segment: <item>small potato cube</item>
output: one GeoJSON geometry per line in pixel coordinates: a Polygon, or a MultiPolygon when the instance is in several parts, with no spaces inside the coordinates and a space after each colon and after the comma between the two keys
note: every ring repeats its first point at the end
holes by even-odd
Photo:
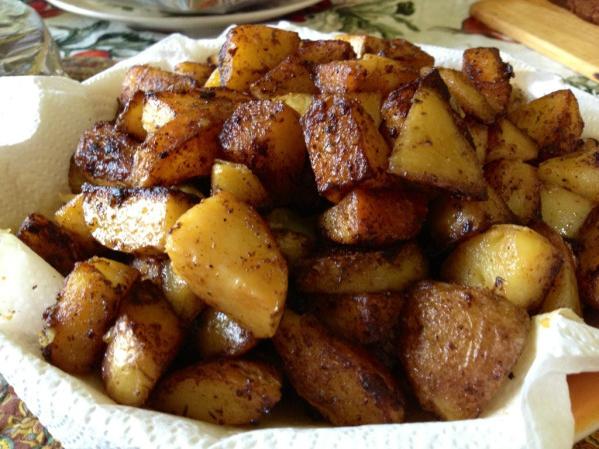
{"type": "Polygon", "coordinates": [[[89,254],[93,254],[98,252],[99,248],[98,244],[91,234],[91,230],[86,224],[83,210],[84,198],[84,194],[78,194],[54,213],[54,221],[61,227],[69,232],[77,241],[84,250],[89,254]]]}
{"type": "Polygon", "coordinates": [[[140,91],[145,92],[160,92],[164,91],[177,92],[188,92],[201,86],[193,77],[178,74],[157,68],[144,65],[135,65],[127,70],[122,86],[122,90],[119,99],[121,105],[126,105],[136,92],[140,91]]]}
{"type": "Polygon", "coordinates": [[[145,404],[150,393],[159,379],[175,356],[183,340],[183,334],[178,319],[161,293],[152,283],[146,282],[137,285],[121,306],[117,321],[104,337],[108,345],[102,364],[102,376],[107,394],[120,405],[141,406],[145,404]]]}
{"type": "Polygon", "coordinates": [[[541,183],[537,174],[537,169],[533,166],[518,160],[503,160],[496,161],[485,166],[485,176],[488,182],[505,202],[512,212],[517,216],[521,223],[525,224],[539,216],[540,210],[540,195],[541,183]]]}
{"type": "Polygon", "coordinates": [[[406,84],[390,93],[385,100],[381,108],[381,113],[384,124],[383,130],[388,142],[392,145],[399,134],[401,130],[412,104],[412,99],[418,87],[418,83],[414,82],[406,84]]]}
{"type": "Polygon", "coordinates": [[[438,282],[425,281],[419,284],[408,293],[400,323],[400,341],[397,347],[403,366],[421,406],[445,420],[469,419],[478,417],[485,407],[507,380],[524,347],[530,325],[526,311],[497,296],[483,290],[438,282]]]}
{"type": "Polygon", "coordinates": [[[442,268],[442,279],[473,287],[484,288],[506,298],[513,303],[530,311],[534,311],[539,306],[552,284],[563,263],[561,255],[547,239],[529,228],[515,225],[501,224],[492,227],[488,230],[465,241],[454,250],[445,261],[442,268]]]}
{"type": "Polygon", "coordinates": [[[401,291],[416,282],[425,278],[428,274],[428,263],[421,249],[414,243],[410,242],[405,244],[398,249],[365,252],[346,250],[331,251],[305,260],[300,264],[296,278],[297,287],[301,291],[311,293],[342,294],[351,293],[366,293],[386,291],[401,291]]]}
{"type": "Polygon", "coordinates": [[[270,198],[268,193],[258,178],[246,165],[220,160],[216,160],[212,167],[211,184],[211,193],[214,195],[222,191],[228,192],[238,199],[247,203],[256,208],[262,207],[270,203],[270,198]]]}
{"type": "Polygon", "coordinates": [[[497,121],[497,123],[489,128],[488,149],[486,160],[487,163],[497,160],[503,159],[527,161],[537,159],[539,151],[537,144],[524,132],[519,129],[507,119],[503,118],[497,121]]]}
{"type": "Polygon", "coordinates": [[[203,63],[191,61],[183,61],[175,66],[174,71],[178,74],[188,76],[194,79],[199,85],[204,85],[209,78],[215,68],[213,64],[207,63],[203,63]]]}
{"type": "Polygon", "coordinates": [[[221,425],[229,426],[255,424],[264,416],[268,414],[281,398],[282,380],[277,371],[269,365],[253,361],[239,360],[219,360],[211,362],[202,362],[175,372],[164,379],[157,388],[152,401],[153,407],[161,411],[221,425]]]}
{"type": "Polygon", "coordinates": [[[105,258],[93,258],[85,262],[78,263],[67,278],[55,304],[44,311],[44,328],[40,337],[40,341],[44,357],[52,364],[69,373],[80,374],[89,372],[101,358],[105,346],[102,339],[104,334],[111,326],[116,318],[120,302],[125,298],[138,276],[138,271],[123,264],[105,258]]]}
{"type": "Polygon", "coordinates": [[[234,90],[247,90],[252,82],[257,80],[260,76],[280,63],[284,58],[298,50],[300,40],[297,33],[261,25],[242,25],[232,28],[229,32],[219,54],[219,69],[221,81],[221,85],[234,90]]]}
{"type": "Polygon", "coordinates": [[[520,107],[508,115],[511,122],[524,131],[540,146],[540,159],[544,160],[556,156],[560,156],[575,150],[583,129],[584,124],[579,109],[577,99],[570,90],[559,90],[534,100],[520,107]]]}
{"type": "Polygon", "coordinates": [[[310,64],[321,64],[339,60],[355,59],[356,56],[350,43],[342,40],[301,40],[297,54],[302,60],[310,64]]]}
{"type": "Polygon", "coordinates": [[[169,234],[166,247],[174,269],[189,285],[193,292],[211,306],[227,314],[246,328],[257,338],[267,338],[272,336],[276,330],[282,313],[287,293],[288,274],[285,260],[280,252],[268,226],[254,209],[224,191],[203,201],[181,216],[169,234]]]}
{"type": "Polygon", "coordinates": [[[357,100],[339,96],[326,96],[316,99],[302,119],[305,140],[312,168],[315,175],[318,192],[333,202],[338,202],[347,193],[357,186],[376,187],[385,183],[385,174],[389,149],[374,122],[357,100]]]}
{"type": "Polygon", "coordinates": [[[260,78],[252,83],[249,90],[256,98],[265,99],[289,93],[304,93],[314,95],[319,92],[312,78],[312,73],[311,66],[296,55],[291,55],[260,78]]]}
{"type": "Polygon", "coordinates": [[[91,229],[92,236],[104,246],[114,250],[130,253],[147,254],[159,254],[164,251],[167,234],[178,218],[195,203],[195,198],[182,192],[160,187],[145,189],[121,189],[84,185],[84,199],[83,208],[86,225],[91,229]]]}
{"type": "Polygon", "coordinates": [[[345,244],[383,246],[403,240],[408,240],[416,236],[419,232],[427,212],[427,206],[424,198],[398,189],[390,189],[368,190],[357,188],[344,197],[339,203],[326,211],[320,218],[320,225],[326,237],[338,243],[345,244]]]}
{"type": "Polygon", "coordinates": [[[335,425],[350,425],[396,423],[402,422],[404,418],[403,397],[401,390],[389,372],[361,350],[330,334],[318,322],[314,317],[308,315],[300,316],[287,310],[273,341],[276,349],[283,362],[283,366],[290,382],[298,394],[314,407],[329,421],[335,425]]]}
{"type": "Polygon", "coordinates": [[[590,212],[595,207],[595,203],[577,194],[563,188],[550,184],[544,184],[541,188],[540,194],[541,204],[541,214],[542,220],[563,237],[571,239],[577,239],[579,231],[590,212]]]}
{"type": "Polygon", "coordinates": [[[462,72],[456,70],[441,68],[439,73],[446,85],[450,93],[452,98],[462,111],[466,114],[474,116],[482,122],[488,124],[492,123],[496,120],[497,112],[489,103],[487,99],[470,81],[462,72]]]}
{"type": "Polygon", "coordinates": [[[599,310],[599,208],[595,207],[587,217],[579,233],[578,240],[580,247],[578,251],[579,262],[577,276],[581,299],[589,306],[599,310]]]}
{"type": "Polygon", "coordinates": [[[138,91],[131,97],[117,117],[115,124],[115,129],[131,136],[140,141],[142,141],[147,137],[147,132],[144,128],[142,122],[142,118],[145,99],[145,95],[143,91],[138,91]]]}

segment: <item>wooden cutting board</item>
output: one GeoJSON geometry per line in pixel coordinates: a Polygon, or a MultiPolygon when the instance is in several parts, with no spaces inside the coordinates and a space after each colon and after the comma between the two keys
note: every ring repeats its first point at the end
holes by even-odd
{"type": "Polygon", "coordinates": [[[523,44],[567,66],[573,70],[595,81],[599,81],[599,26],[582,20],[569,11],[554,4],[547,0],[481,0],[471,6],[471,15],[490,27],[523,44]]]}

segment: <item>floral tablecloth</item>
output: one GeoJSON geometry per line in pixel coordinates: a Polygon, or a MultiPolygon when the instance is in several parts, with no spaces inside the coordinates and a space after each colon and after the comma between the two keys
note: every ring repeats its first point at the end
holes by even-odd
{"type": "MultiPolygon", "coordinates": [[[[535,68],[557,74],[570,84],[593,94],[599,95],[599,84],[580,76],[563,66],[517,43],[504,38],[468,16],[468,9],[473,0],[418,0],[414,1],[376,0],[354,2],[325,0],[313,7],[284,18],[321,31],[365,32],[386,37],[400,36],[416,42],[455,48],[463,48],[475,46],[495,46],[526,62],[535,68]]],[[[28,0],[28,4],[36,9],[45,20],[60,49],[66,71],[71,77],[82,80],[108,67],[116,61],[133,55],[163,38],[167,34],[151,31],[133,30],[122,24],[85,18],[62,12],[41,0],[28,0]]],[[[0,449],[59,449],[60,445],[28,411],[9,386],[0,375],[0,449]]],[[[596,434],[577,444],[575,449],[599,449],[599,431],[596,434]]]]}

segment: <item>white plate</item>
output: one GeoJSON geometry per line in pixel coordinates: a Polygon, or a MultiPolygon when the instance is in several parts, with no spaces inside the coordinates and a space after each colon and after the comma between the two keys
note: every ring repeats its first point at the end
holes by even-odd
{"type": "Polygon", "coordinates": [[[123,22],[132,26],[158,30],[199,31],[203,28],[212,29],[234,24],[264,21],[300,10],[319,2],[321,0],[277,0],[272,2],[260,9],[229,14],[211,15],[176,15],[160,12],[155,9],[138,7],[124,7],[99,1],[87,0],[48,0],[53,6],[72,13],[99,19],[123,22]]]}

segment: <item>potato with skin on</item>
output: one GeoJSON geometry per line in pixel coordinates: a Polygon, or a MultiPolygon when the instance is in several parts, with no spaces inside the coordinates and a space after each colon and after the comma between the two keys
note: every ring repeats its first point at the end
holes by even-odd
{"type": "Polygon", "coordinates": [[[107,347],[102,364],[102,378],[108,396],[120,404],[140,407],[145,404],[150,393],[177,353],[183,340],[183,335],[180,322],[158,288],[148,281],[138,284],[121,305],[117,321],[104,337],[107,347]]]}
{"type": "Polygon", "coordinates": [[[577,239],[579,231],[587,217],[596,204],[592,201],[566,189],[550,184],[543,184],[540,191],[541,207],[541,218],[546,223],[563,237],[570,239],[577,239]]]}
{"type": "Polygon", "coordinates": [[[137,91],[128,101],[116,118],[115,127],[116,130],[127,134],[140,141],[146,140],[147,132],[143,126],[142,121],[143,111],[145,100],[145,94],[141,91],[137,91]]]}
{"type": "Polygon", "coordinates": [[[425,280],[409,291],[400,322],[400,337],[397,350],[407,376],[422,407],[445,420],[469,419],[478,417],[508,378],[524,347],[530,326],[530,320],[525,310],[512,304],[508,301],[485,290],[425,280]]]}
{"type": "Polygon", "coordinates": [[[84,200],[84,195],[80,193],[66,203],[54,213],[54,220],[59,226],[67,231],[73,236],[84,251],[89,254],[96,254],[100,251],[98,243],[93,237],[90,230],[85,221],[83,208],[84,200]]]}
{"type": "Polygon", "coordinates": [[[358,187],[345,196],[340,202],[323,213],[319,221],[321,229],[327,238],[337,243],[353,245],[382,246],[413,238],[419,233],[427,212],[427,205],[424,197],[402,189],[378,189],[368,190],[358,187]]]}
{"type": "Polygon", "coordinates": [[[83,189],[84,200],[83,205],[84,216],[86,225],[91,229],[92,236],[105,247],[118,251],[137,254],[160,254],[164,252],[167,234],[179,217],[196,203],[196,198],[177,190],[171,190],[164,187],[157,187],[146,189],[123,189],[85,185],[83,189]]]}
{"type": "Polygon", "coordinates": [[[222,86],[235,90],[243,91],[248,89],[251,83],[258,79],[269,70],[273,68],[289,55],[297,51],[300,43],[300,39],[297,33],[283,30],[263,25],[251,25],[239,25],[231,29],[226,36],[226,40],[220,50],[218,64],[218,68],[222,86]]]}
{"type": "Polygon", "coordinates": [[[177,64],[174,69],[175,73],[182,75],[188,76],[194,79],[199,85],[204,85],[212,73],[215,68],[213,64],[208,63],[204,63],[192,61],[184,61],[177,64]]]}
{"type": "Polygon", "coordinates": [[[197,363],[168,375],[157,387],[152,397],[151,406],[160,411],[216,424],[233,426],[255,424],[272,410],[281,398],[282,378],[274,367],[260,362],[238,359],[227,359],[197,363]]]}
{"type": "Polygon", "coordinates": [[[313,95],[318,94],[318,90],[312,78],[312,68],[310,64],[303,60],[296,54],[289,56],[276,66],[250,85],[249,91],[257,98],[262,99],[266,99],[289,93],[303,93],[313,95]]]}
{"type": "Polygon", "coordinates": [[[275,332],[282,314],[287,293],[288,276],[287,265],[267,225],[259,214],[250,206],[226,192],[222,192],[204,200],[181,216],[168,235],[166,249],[175,271],[187,282],[194,293],[209,305],[227,314],[246,328],[257,338],[270,338],[275,332]]]}
{"type": "Polygon", "coordinates": [[[212,167],[211,182],[211,194],[214,195],[222,191],[228,192],[240,200],[245,202],[256,208],[267,206],[270,202],[270,196],[258,178],[246,165],[217,159],[212,167]]]}
{"type": "Polygon", "coordinates": [[[119,306],[139,276],[136,270],[128,266],[109,259],[95,257],[85,262],[78,263],[67,278],[55,304],[46,309],[43,315],[44,327],[40,335],[40,342],[45,359],[62,370],[74,374],[88,373],[101,359],[105,346],[102,337],[116,319],[119,306]]]}
{"type": "Polygon", "coordinates": [[[297,393],[320,412],[329,421],[334,425],[350,425],[398,423],[404,420],[404,400],[401,390],[395,380],[386,369],[364,351],[329,333],[313,316],[305,315],[301,316],[287,310],[273,339],[274,346],[282,360],[284,369],[291,384],[297,393]]]}
{"type": "Polygon", "coordinates": [[[525,163],[519,160],[513,160],[501,159],[485,165],[485,177],[488,182],[505,202],[521,223],[525,224],[538,217],[540,213],[540,196],[541,182],[538,175],[536,167],[525,163]]]}
{"type": "Polygon", "coordinates": [[[489,127],[488,148],[486,159],[486,163],[502,159],[527,161],[537,159],[539,151],[537,144],[524,132],[519,129],[507,119],[501,118],[496,122],[494,126],[489,127]]]}
{"type": "Polygon", "coordinates": [[[487,99],[470,81],[461,71],[444,68],[439,68],[439,73],[447,87],[452,98],[463,112],[467,114],[475,117],[483,123],[490,124],[496,120],[497,112],[489,103],[487,99]]]}
{"type": "Polygon", "coordinates": [[[599,207],[595,207],[587,217],[583,225],[580,230],[578,237],[579,248],[577,252],[578,256],[578,266],[577,275],[580,297],[586,304],[594,309],[599,309],[599,207]]]}
{"type": "Polygon", "coordinates": [[[471,287],[484,288],[507,299],[516,305],[534,312],[544,299],[563,263],[562,255],[545,237],[527,227],[508,224],[499,224],[461,243],[447,258],[442,265],[441,279],[471,287]]]}
{"type": "Polygon", "coordinates": [[[136,65],[129,68],[126,73],[123,81],[119,101],[122,106],[126,105],[136,92],[140,91],[145,92],[160,92],[164,91],[177,92],[188,92],[201,86],[193,77],[179,74],[158,68],[145,65],[136,65]]]}
{"type": "Polygon", "coordinates": [[[413,242],[408,242],[398,248],[376,251],[361,251],[344,249],[330,250],[302,261],[297,269],[296,284],[299,291],[309,293],[343,294],[350,293],[374,293],[384,291],[398,292],[408,287],[412,284],[427,277],[428,273],[428,263],[421,249],[413,242]]]}
{"type": "Polygon", "coordinates": [[[576,150],[584,125],[576,98],[570,90],[558,90],[525,104],[508,114],[508,119],[535,140],[540,149],[539,159],[543,160],[557,156],[561,156],[576,150]]]}

